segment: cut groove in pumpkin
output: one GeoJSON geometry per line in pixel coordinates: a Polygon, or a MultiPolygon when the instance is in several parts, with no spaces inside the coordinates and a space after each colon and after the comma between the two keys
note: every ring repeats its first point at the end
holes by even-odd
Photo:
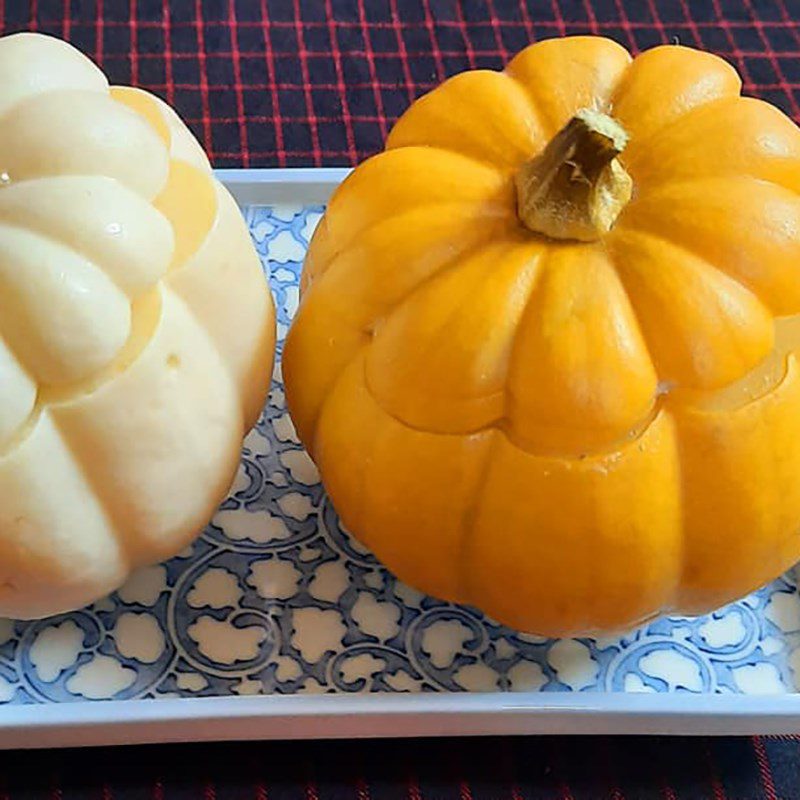
{"type": "Polygon", "coordinates": [[[687,389],[675,389],[670,395],[668,403],[678,413],[681,406],[714,413],[736,410],[758,401],[778,390],[787,378],[790,356],[800,354],[800,315],[792,317],[780,318],[775,321],[776,337],[775,346],[767,358],[740,379],[729,385],[713,392],[706,392],[687,389]]]}
{"type": "Polygon", "coordinates": [[[131,316],[131,331],[127,341],[114,360],[100,371],[83,380],[71,384],[53,385],[39,385],[35,405],[25,420],[5,443],[0,444],[0,458],[20,446],[35,428],[43,410],[49,406],[53,406],[70,401],[81,395],[89,395],[127,370],[136,360],[152,338],[157,328],[161,313],[161,290],[153,289],[132,303],[131,316]]]}
{"type": "Polygon", "coordinates": [[[193,254],[197,252],[205,240],[217,216],[217,203],[215,186],[205,173],[185,162],[172,160],[166,185],[160,194],[153,200],[153,206],[169,220],[173,228],[175,243],[170,271],[177,270],[186,263],[193,254]],[[186,203],[186,198],[193,198],[191,203],[186,203]]]}
{"type": "Polygon", "coordinates": [[[143,117],[158,135],[168,150],[171,146],[171,135],[169,129],[153,99],[145,92],[135,87],[121,86],[112,86],[109,91],[112,99],[126,106],[143,117]]]}
{"type": "Polygon", "coordinates": [[[113,361],[100,370],[82,381],[69,384],[40,386],[39,400],[41,404],[52,405],[70,401],[77,396],[93,393],[105,383],[117,377],[130,367],[150,342],[159,324],[162,310],[162,289],[154,288],[131,304],[131,329],[129,337],[113,361]]]}
{"type": "Polygon", "coordinates": [[[367,384],[380,404],[395,416],[418,427],[444,433],[461,431],[490,423],[504,415],[505,385],[518,322],[524,313],[541,271],[542,243],[519,238],[486,242],[418,286],[383,319],[367,351],[367,384]],[[453,374],[454,380],[442,381],[442,374],[453,374]]]}

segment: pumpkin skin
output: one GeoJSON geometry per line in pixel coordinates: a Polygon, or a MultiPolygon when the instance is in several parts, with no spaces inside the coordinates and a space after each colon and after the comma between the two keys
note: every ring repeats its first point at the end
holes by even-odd
{"type": "Polygon", "coordinates": [[[304,269],[302,300],[282,357],[287,399],[298,430],[345,525],[403,580],[437,597],[474,605],[512,627],[549,636],[620,631],[663,613],[699,614],[720,606],[771,580],[800,558],[800,234],[800,131],[768,103],[742,96],[736,70],[713,55],[674,45],[654,48],[633,59],[620,45],[600,37],[572,37],[535,43],[514,58],[504,72],[472,71],[451,78],[412,105],[391,130],[385,151],[361,164],[336,191],[311,243],[304,269]],[[610,229],[591,242],[554,239],[529,230],[519,218],[514,176],[584,107],[609,113],[630,137],[618,159],[632,180],[632,195],[610,229]]]}
{"type": "Polygon", "coordinates": [[[275,334],[273,303],[245,225],[232,198],[214,178],[202,149],[173,111],[157,98],[134,88],[110,88],[102,72],[69,44],[39,34],[19,34],[0,39],[0,615],[21,618],[39,617],[79,607],[120,586],[133,568],[172,556],[186,546],[208,520],[233,480],[244,434],[254,424],[263,406],[270,376],[275,334]]]}

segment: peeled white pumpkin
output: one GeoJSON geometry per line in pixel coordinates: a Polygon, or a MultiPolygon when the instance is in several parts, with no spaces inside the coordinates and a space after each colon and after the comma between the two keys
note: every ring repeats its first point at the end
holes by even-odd
{"type": "Polygon", "coordinates": [[[104,74],[72,46],[37,33],[0,37],[0,615],[21,618],[39,617],[79,607],[119,587],[134,568],[170,557],[185,547],[211,516],[233,480],[243,437],[262,409],[271,373],[275,331],[273,304],[248,232],[234,201],[213,176],[202,149],[174,112],[154,96],[133,88],[110,88],[104,74]]]}

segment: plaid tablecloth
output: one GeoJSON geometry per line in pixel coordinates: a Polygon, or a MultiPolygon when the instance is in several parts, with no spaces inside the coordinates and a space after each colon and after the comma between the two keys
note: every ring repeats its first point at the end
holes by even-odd
{"type": "Polygon", "coordinates": [[[795,800],[799,797],[800,741],[788,740],[633,738],[519,738],[444,740],[171,745],[93,750],[13,753],[0,756],[0,796],[11,799],[90,800],[422,800],[719,800],[795,800]]]}
{"type": "Polygon", "coordinates": [[[140,85],[163,95],[190,124],[218,166],[349,165],[380,149],[387,130],[411,100],[453,73],[472,67],[501,68],[515,52],[536,39],[574,33],[603,33],[635,51],[672,40],[709,49],[731,60],[743,75],[745,92],[761,96],[800,119],[800,0],[441,0],[111,0],[0,0],[0,32],[35,28],[65,37],[98,60],[113,82],[140,85]]]}
{"type": "MultiPolygon", "coordinates": [[[[679,41],[711,50],[733,61],[745,79],[745,92],[769,99],[800,121],[800,0],[303,0],[0,0],[0,34],[29,28],[59,34],[93,56],[114,82],[140,85],[163,95],[190,124],[218,166],[349,165],[378,150],[389,127],[410,101],[447,76],[469,67],[500,67],[527,42],[556,35],[591,32],[607,35],[636,51],[661,42],[679,41]]],[[[550,798],[731,798],[800,798],[800,739],[785,737],[772,739],[549,738],[405,742],[211,745],[0,755],[0,798],[181,798],[330,799],[484,800],[550,798]]]]}

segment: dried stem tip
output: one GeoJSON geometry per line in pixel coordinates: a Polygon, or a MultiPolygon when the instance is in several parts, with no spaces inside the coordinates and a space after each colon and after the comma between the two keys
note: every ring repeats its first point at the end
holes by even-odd
{"type": "Polygon", "coordinates": [[[616,158],[627,145],[628,137],[624,129],[608,115],[589,109],[581,109],[549,143],[541,154],[525,164],[516,175],[516,182],[519,218],[530,230],[558,240],[594,241],[611,229],[622,209],[630,199],[632,190],[631,178],[616,158]]]}

